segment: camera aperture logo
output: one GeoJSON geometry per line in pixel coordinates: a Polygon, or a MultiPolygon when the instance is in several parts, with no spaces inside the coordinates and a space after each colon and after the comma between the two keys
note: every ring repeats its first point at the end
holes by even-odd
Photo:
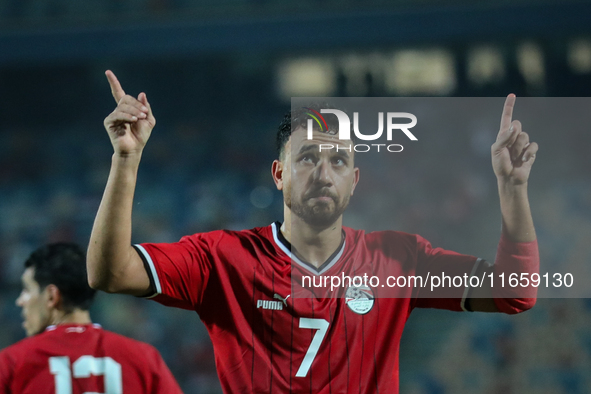
{"type": "MultiPolygon", "coordinates": [[[[313,139],[314,122],[316,123],[321,132],[327,132],[329,128],[327,123],[322,114],[331,114],[336,116],[338,121],[338,138],[341,140],[351,140],[351,124],[353,125],[353,131],[357,139],[364,141],[374,141],[379,139],[384,134],[384,123],[386,123],[386,137],[387,141],[392,141],[395,130],[403,132],[406,137],[412,141],[418,141],[416,137],[409,129],[413,127],[417,124],[417,119],[415,115],[405,112],[387,112],[384,117],[384,112],[378,112],[378,130],[373,134],[363,134],[359,129],[359,112],[353,112],[353,122],[351,122],[349,116],[343,111],[336,109],[320,109],[320,112],[308,107],[303,107],[311,118],[307,120],[307,140],[313,139]],[[394,123],[396,119],[409,119],[410,123],[394,123]]],[[[332,149],[362,152],[376,151],[378,152],[385,151],[395,153],[404,151],[402,144],[366,143],[360,143],[346,147],[330,144],[319,144],[319,151],[332,149]]]]}

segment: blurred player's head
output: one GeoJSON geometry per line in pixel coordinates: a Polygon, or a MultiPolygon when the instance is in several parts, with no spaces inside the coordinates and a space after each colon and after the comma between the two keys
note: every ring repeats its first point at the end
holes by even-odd
{"type": "MultiPolygon", "coordinates": [[[[307,138],[307,124],[310,110],[301,108],[287,113],[279,127],[276,141],[279,158],[273,162],[272,173],[278,189],[283,191],[285,207],[309,225],[319,228],[327,228],[339,219],[347,207],[359,178],[359,171],[354,165],[354,152],[351,148],[353,141],[338,139],[338,119],[334,116],[325,117],[328,128],[323,131],[314,123],[312,140],[307,138]],[[330,144],[333,148],[329,149],[330,144]]],[[[308,107],[320,112],[320,108],[332,108],[328,106],[313,105],[308,107]]]]}
{"type": "Polygon", "coordinates": [[[22,284],[22,291],[15,303],[21,308],[24,321],[23,325],[28,336],[36,334],[44,330],[47,326],[58,323],[66,316],[76,311],[88,311],[96,291],[90,288],[87,281],[85,254],[78,245],[70,243],[56,243],[41,247],[32,253],[25,263],[25,270],[21,278],[22,284]]]}

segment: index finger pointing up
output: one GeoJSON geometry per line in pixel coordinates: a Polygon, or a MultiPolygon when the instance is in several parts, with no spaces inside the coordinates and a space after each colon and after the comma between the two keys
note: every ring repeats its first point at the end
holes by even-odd
{"type": "Polygon", "coordinates": [[[513,110],[516,98],[515,94],[510,93],[506,98],[503,110],[500,126],[500,133],[509,129],[511,125],[512,120],[513,110]]]}
{"type": "Polygon", "coordinates": [[[120,84],[117,78],[114,73],[110,70],[107,70],[105,73],[111,88],[111,90],[113,97],[117,103],[125,96],[125,93],[120,84]]]}

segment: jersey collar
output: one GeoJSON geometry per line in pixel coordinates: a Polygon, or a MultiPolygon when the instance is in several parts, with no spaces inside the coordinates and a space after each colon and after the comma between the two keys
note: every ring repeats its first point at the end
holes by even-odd
{"type": "Polygon", "coordinates": [[[317,268],[313,265],[299,258],[293,253],[291,252],[292,246],[289,241],[286,240],[280,229],[282,224],[279,222],[275,222],[271,224],[273,233],[273,237],[276,244],[292,261],[313,274],[318,275],[322,275],[335,265],[342,255],[345,249],[346,241],[345,232],[343,231],[343,236],[341,244],[336,250],[321,266],[317,268]]]}
{"type": "Polygon", "coordinates": [[[79,324],[75,323],[63,323],[65,324],[51,325],[47,326],[44,331],[53,331],[57,329],[57,328],[64,327],[69,328],[67,327],[86,326],[91,326],[96,329],[101,329],[102,327],[100,324],[96,323],[79,324]]]}

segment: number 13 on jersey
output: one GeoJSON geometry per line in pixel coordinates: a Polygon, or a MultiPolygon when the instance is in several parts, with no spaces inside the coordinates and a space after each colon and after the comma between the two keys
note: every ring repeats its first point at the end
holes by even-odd
{"type": "MultiPolygon", "coordinates": [[[[123,392],[121,365],[109,357],[96,358],[92,356],[85,355],[77,359],[73,364],[70,371],[70,361],[69,357],[49,357],[49,366],[51,374],[55,376],[55,390],[56,394],[72,394],[72,378],[87,378],[93,375],[97,376],[104,375],[104,380],[105,394],[122,394],[123,392]]],[[[94,393],[86,392],[82,394],[98,394],[94,393]]]]}

